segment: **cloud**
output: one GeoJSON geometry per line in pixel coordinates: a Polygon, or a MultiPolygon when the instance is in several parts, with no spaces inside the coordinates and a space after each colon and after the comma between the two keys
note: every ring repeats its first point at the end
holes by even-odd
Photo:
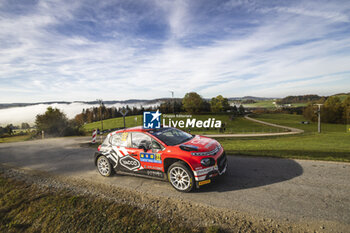
{"type": "Polygon", "coordinates": [[[22,102],[64,100],[93,100],[97,98],[109,99],[154,98],[169,96],[169,90],[174,90],[176,96],[181,97],[187,92],[194,90],[206,97],[222,94],[226,96],[254,95],[269,96],[283,96],[298,92],[296,88],[305,92],[329,94],[339,91],[347,91],[346,86],[341,83],[349,79],[350,39],[348,28],[349,19],[347,15],[350,8],[349,4],[322,2],[293,2],[273,4],[257,1],[202,1],[198,2],[186,1],[115,1],[109,0],[104,2],[88,1],[75,1],[73,5],[67,1],[40,1],[25,8],[17,9],[15,3],[8,1],[0,5],[0,41],[0,80],[1,84],[0,102],[22,102]],[[302,83],[312,78],[313,85],[302,83]],[[324,88],[325,79],[331,89],[324,88]],[[295,82],[295,89],[291,88],[295,82]]]}

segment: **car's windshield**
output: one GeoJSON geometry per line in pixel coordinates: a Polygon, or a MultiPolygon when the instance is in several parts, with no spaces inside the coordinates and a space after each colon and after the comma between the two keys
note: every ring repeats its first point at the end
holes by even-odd
{"type": "Polygon", "coordinates": [[[166,144],[171,146],[180,144],[189,140],[194,136],[183,131],[179,130],[175,128],[163,128],[158,130],[150,132],[152,135],[156,137],[162,141],[166,144]]]}

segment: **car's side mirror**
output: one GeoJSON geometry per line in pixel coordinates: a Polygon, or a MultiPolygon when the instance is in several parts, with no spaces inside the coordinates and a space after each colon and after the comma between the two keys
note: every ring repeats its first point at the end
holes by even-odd
{"type": "Polygon", "coordinates": [[[146,152],[150,149],[145,145],[147,144],[141,144],[139,147],[139,149],[143,149],[144,151],[145,152],[146,152]]]}

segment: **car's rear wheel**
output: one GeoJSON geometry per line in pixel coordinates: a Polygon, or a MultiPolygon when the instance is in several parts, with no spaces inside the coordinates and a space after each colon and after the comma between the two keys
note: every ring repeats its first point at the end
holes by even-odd
{"type": "Polygon", "coordinates": [[[168,177],[169,181],[175,189],[181,192],[190,192],[194,187],[194,177],[192,171],[187,167],[185,163],[181,162],[176,162],[170,166],[168,170],[168,177]]]}
{"type": "Polygon", "coordinates": [[[106,157],[102,155],[102,156],[99,157],[97,161],[97,168],[100,174],[103,176],[107,177],[111,175],[113,171],[112,168],[113,170],[112,166],[109,161],[106,157]]]}

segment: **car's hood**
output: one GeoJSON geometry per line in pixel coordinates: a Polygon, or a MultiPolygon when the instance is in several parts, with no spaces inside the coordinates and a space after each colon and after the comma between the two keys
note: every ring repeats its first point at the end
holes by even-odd
{"type": "Polygon", "coordinates": [[[187,145],[194,146],[198,148],[197,152],[208,152],[213,150],[216,149],[217,146],[219,146],[219,144],[216,140],[203,136],[197,135],[189,141],[186,142],[181,145],[187,145]]]}

